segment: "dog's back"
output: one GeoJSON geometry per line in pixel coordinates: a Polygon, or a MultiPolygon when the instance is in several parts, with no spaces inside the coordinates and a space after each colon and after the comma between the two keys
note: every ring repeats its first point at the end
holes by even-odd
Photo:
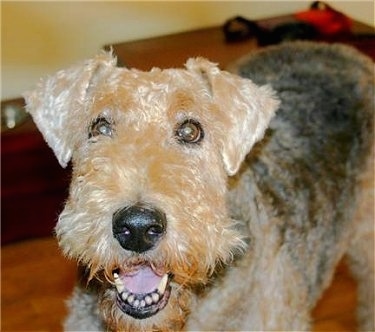
{"type": "Polygon", "coordinates": [[[269,133],[277,147],[267,146],[278,153],[284,148],[293,159],[301,158],[308,163],[315,163],[319,161],[325,165],[315,165],[321,170],[328,168],[332,174],[332,168],[342,167],[349,162],[351,168],[363,164],[361,158],[367,155],[373,132],[374,104],[374,67],[372,61],[351,48],[340,44],[332,45],[304,42],[296,42],[268,48],[255,54],[239,65],[236,71],[239,75],[250,79],[257,84],[272,84],[282,102],[276,116],[271,123],[269,133]],[[332,162],[336,166],[329,166],[332,162]]]}
{"type": "MultiPolygon", "coordinates": [[[[281,105],[264,138],[251,152],[242,171],[249,176],[262,196],[269,204],[265,208],[276,220],[283,248],[287,250],[296,268],[302,275],[308,289],[308,301],[314,304],[332,278],[333,268],[348,249],[350,241],[361,227],[353,222],[358,215],[357,208],[363,199],[372,198],[360,196],[361,189],[358,183],[369,164],[373,149],[374,89],[374,69],[372,61],[353,49],[345,46],[298,42],[268,48],[240,61],[231,70],[261,85],[270,84],[276,90],[281,101],[281,105]]],[[[370,255],[363,252],[369,259],[362,259],[362,268],[366,265],[366,280],[373,280],[373,264],[370,255]]],[[[370,222],[366,231],[373,231],[373,197],[371,207],[362,219],[370,222]]],[[[369,312],[373,294],[373,286],[366,290],[367,303],[362,303],[366,308],[360,310],[369,312]]],[[[373,237],[367,235],[367,242],[361,246],[368,252],[373,250],[373,237]]],[[[359,239],[355,247],[364,239],[359,239]]],[[[368,168],[368,174],[374,172],[368,168]]]]}

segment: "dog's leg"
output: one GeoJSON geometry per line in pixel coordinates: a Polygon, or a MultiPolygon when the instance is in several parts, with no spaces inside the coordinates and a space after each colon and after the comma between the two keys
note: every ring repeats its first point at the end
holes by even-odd
{"type": "Polygon", "coordinates": [[[202,302],[198,301],[197,306],[193,309],[186,330],[217,330],[218,326],[222,330],[265,331],[308,331],[310,327],[310,319],[309,314],[310,308],[307,298],[307,290],[303,278],[294,266],[287,251],[277,245],[271,249],[271,246],[261,248],[261,244],[252,254],[247,254],[237,266],[228,271],[226,276],[214,287],[202,302]]]}
{"type": "Polygon", "coordinates": [[[252,281],[251,292],[241,300],[241,306],[244,313],[250,308],[249,315],[243,314],[241,330],[245,330],[250,327],[260,331],[306,331],[310,330],[310,307],[308,303],[308,292],[302,277],[293,264],[286,250],[280,247],[277,252],[272,253],[268,258],[263,251],[264,258],[260,258],[255,264],[255,268],[250,277],[252,281]]]}
{"type": "Polygon", "coordinates": [[[374,191],[374,154],[369,159],[366,172],[360,179],[360,194],[358,200],[358,207],[356,212],[354,225],[356,237],[354,237],[348,252],[350,266],[354,275],[358,281],[358,329],[361,331],[375,331],[374,310],[375,292],[374,285],[375,281],[374,274],[374,258],[374,191]]]}
{"type": "Polygon", "coordinates": [[[99,317],[99,314],[96,295],[77,285],[74,290],[72,295],[67,303],[69,313],[64,323],[64,331],[103,331],[105,330],[99,317]]]}

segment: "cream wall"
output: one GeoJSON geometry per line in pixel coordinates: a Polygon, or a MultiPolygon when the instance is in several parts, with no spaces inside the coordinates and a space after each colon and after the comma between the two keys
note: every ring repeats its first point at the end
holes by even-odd
{"type": "MultiPolygon", "coordinates": [[[[55,2],[30,2],[2,1],[1,7],[2,13],[1,45],[2,99],[19,97],[22,92],[33,86],[40,76],[44,76],[81,59],[92,56],[105,44],[144,38],[203,27],[222,24],[227,19],[236,15],[241,15],[250,19],[256,19],[291,13],[297,11],[307,9],[312,1],[248,1],[236,2],[232,1],[186,2],[133,2],[125,1],[77,2],[73,1],[55,2]]],[[[370,24],[374,25],[374,1],[328,1],[331,5],[358,20],[370,24]]]]}

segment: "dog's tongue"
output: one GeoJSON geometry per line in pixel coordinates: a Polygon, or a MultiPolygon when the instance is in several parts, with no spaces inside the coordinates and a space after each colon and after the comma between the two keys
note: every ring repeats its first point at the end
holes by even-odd
{"type": "Polygon", "coordinates": [[[158,275],[153,271],[151,267],[146,266],[142,266],[142,267],[123,277],[123,281],[126,288],[131,292],[135,294],[141,294],[150,293],[156,290],[162,278],[162,277],[158,275]]]}

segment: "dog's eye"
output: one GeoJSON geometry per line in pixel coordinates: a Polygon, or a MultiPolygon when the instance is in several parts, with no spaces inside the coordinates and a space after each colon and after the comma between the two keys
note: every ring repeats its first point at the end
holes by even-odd
{"type": "Polygon", "coordinates": [[[95,137],[101,135],[111,137],[113,133],[112,125],[110,121],[103,117],[97,117],[92,123],[89,130],[89,138],[95,137]]]}
{"type": "Polygon", "coordinates": [[[198,143],[203,139],[204,135],[204,133],[201,124],[197,121],[192,119],[188,119],[178,125],[175,134],[179,142],[184,143],[198,143]]]}

